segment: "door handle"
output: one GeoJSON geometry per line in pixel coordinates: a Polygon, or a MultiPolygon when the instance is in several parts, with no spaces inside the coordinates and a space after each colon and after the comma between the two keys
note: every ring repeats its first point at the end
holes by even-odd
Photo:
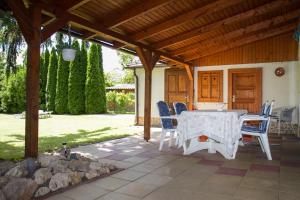
{"type": "Polygon", "coordinates": [[[234,103],[236,99],[235,95],[233,95],[232,98],[232,102],[234,103]]]}

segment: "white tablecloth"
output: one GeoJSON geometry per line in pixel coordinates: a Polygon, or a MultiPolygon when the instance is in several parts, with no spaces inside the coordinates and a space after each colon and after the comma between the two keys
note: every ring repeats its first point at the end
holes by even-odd
{"type": "Polygon", "coordinates": [[[239,117],[248,112],[245,110],[226,110],[222,111],[204,110],[198,110],[196,111],[186,111],[182,112],[180,116],[178,116],[178,123],[177,130],[180,134],[181,140],[183,142],[192,139],[201,135],[205,135],[212,139],[225,145],[225,149],[229,155],[232,155],[234,151],[234,143],[242,137],[240,128],[240,124],[239,117]]]}

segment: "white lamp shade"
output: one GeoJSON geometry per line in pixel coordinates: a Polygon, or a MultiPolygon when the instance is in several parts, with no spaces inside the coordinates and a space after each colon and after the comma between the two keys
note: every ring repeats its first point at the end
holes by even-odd
{"type": "Polygon", "coordinates": [[[66,48],[62,50],[62,56],[65,61],[73,61],[75,59],[76,51],[75,49],[70,48],[66,48]]]}

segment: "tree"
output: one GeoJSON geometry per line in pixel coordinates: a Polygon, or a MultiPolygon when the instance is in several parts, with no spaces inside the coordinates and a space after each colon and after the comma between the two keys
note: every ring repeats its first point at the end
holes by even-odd
{"type": "MultiPolygon", "coordinates": [[[[85,94],[85,85],[86,81],[87,65],[87,52],[88,42],[82,41],[81,46],[81,59],[80,57],[81,64],[81,68],[80,66],[81,71],[80,72],[81,78],[80,82],[82,87],[82,94],[85,94]]],[[[81,95],[83,96],[82,103],[83,109],[85,113],[85,95],[81,95]]]]}
{"type": "Polygon", "coordinates": [[[43,109],[46,104],[46,94],[47,76],[48,72],[49,60],[50,55],[49,54],[49,50],[46,48],[44,52],[42,53],[40,66],[40,104],[43,109]]]}
{"type": "Polygon", "coordinates": [[[17,71],[17,67],[16,63],[17,57],[21,50],[22,45],[24,45],[25,41],[20,30],[17,22],[10,12],[2,12],[1,15],[2,23],[0,33],[0,42],[2,47],[2,51],[6,53],[6,69],[5,69],[7,78],[9,76],[11,72],[16,73],[17,71]]]}
{"type": "Polygon", "coordinates": [[[47,78],[46,95],[46,104],[47,110],[51,111],[55,111],[55,99],[56,91],[57,73],[57,56],[56,52],[54,48],[52,48],[49,62],[47,78]]]}
{"type": "Polygon", "coordinates": [[[121,65],[122,66],[125,73],[122,77],[121,82],[122,83],[134,83],[134,75],[132,70],[125,69],[126,67],[134,61],[134,56],[130,54],[119,51],[118,50],[117,55],[118,55],[120,60],[119,61],[121,65]]]}
{"type": "Polygon", "coordinates": [[[98,48],[96,44],[92,44],[90,48],[88,58],[87,73],[86,88],[85,92],[86,100],[86,113],[92,114],[104,112],[104,108],[103,103],[104,104],[102,96],[100,93],[100,88],[101,80],[99,61],[99,52],[98,48]]]}
{"type": "Polygon", "coordinates": [[[11,74],[7,79],[3,89],[2,89],[0,97],[1,97],[1,110],[8,113],[19,113],[24,111],[25,109],[25,90],[26,92],[25,85],[26,69],[21,67],[17,70],[16,74],[11,74]]]}
{"type": "Polygon", "coordinates": [[[56,90],[55,107],[55,112],[59,114],[64,114],[68,113],[68,87],[69,67],[69,63],[68,61],[64,61],[62,57],[62,56],[61,52],[58,57],[58,61],[57,80],[56,90]]]}
{"type": "Polygon", "coordinates": [[[74,40],[72,46],[76,51],[76,53],[75,60],[70,63],[69,83],[68,88],[68,108],[70,113],[73,114],[80,114],[84,113],[85,109],[84,84],[82,76],[84,70],[82,69],[86,67],[87,66],[82,66],[81,61],[81,54],[79,46],[79,42],[76,40],[74,40]]]}
{"type": "Polygon", "coordinates": [[[99,90],[100,89],[101,103],[102,108],[101,106],[101,112],[105,112],[107,111],[106,104],[106,94],[105,79],[103,65],[102,51],[102,47],[101,45],[97,45],[99,54],[99,61],[100,77],[100,86],[99,90]]]}

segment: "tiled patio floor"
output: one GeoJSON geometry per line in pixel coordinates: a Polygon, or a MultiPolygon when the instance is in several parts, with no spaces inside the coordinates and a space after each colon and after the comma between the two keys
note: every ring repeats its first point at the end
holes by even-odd
{"type": "Polygon", "coordinates": [[[70,200],[74,199],[87,200],[93,199],[102,200],[183,200],[187,199],[204,200],[279,200],[300,200],[300,140],[293,136],[270,136],[272,154],[274,161],[268,161],[261,151],[259,146],[255,145],[239,147],[237,155],[235,160],[226,160],[219,154],[208,154],[207,151],[201,151],[189,156],[183,156],[182,151],[174,148],[169,149],[166,143],[162,152],[158,152],[158,143],[155,138],[160,134],[157,130],[153,134],[154,138],[148,143],[143,141],[142,136],[135,136],[114,141],[84,146],[72,150],[83,153],[87,156],[107,162],[115,164],[120,167],[125,168],[125,170],[111,176],[73,189],[58,195],[49,198],[49,200],[70,200]]]}

